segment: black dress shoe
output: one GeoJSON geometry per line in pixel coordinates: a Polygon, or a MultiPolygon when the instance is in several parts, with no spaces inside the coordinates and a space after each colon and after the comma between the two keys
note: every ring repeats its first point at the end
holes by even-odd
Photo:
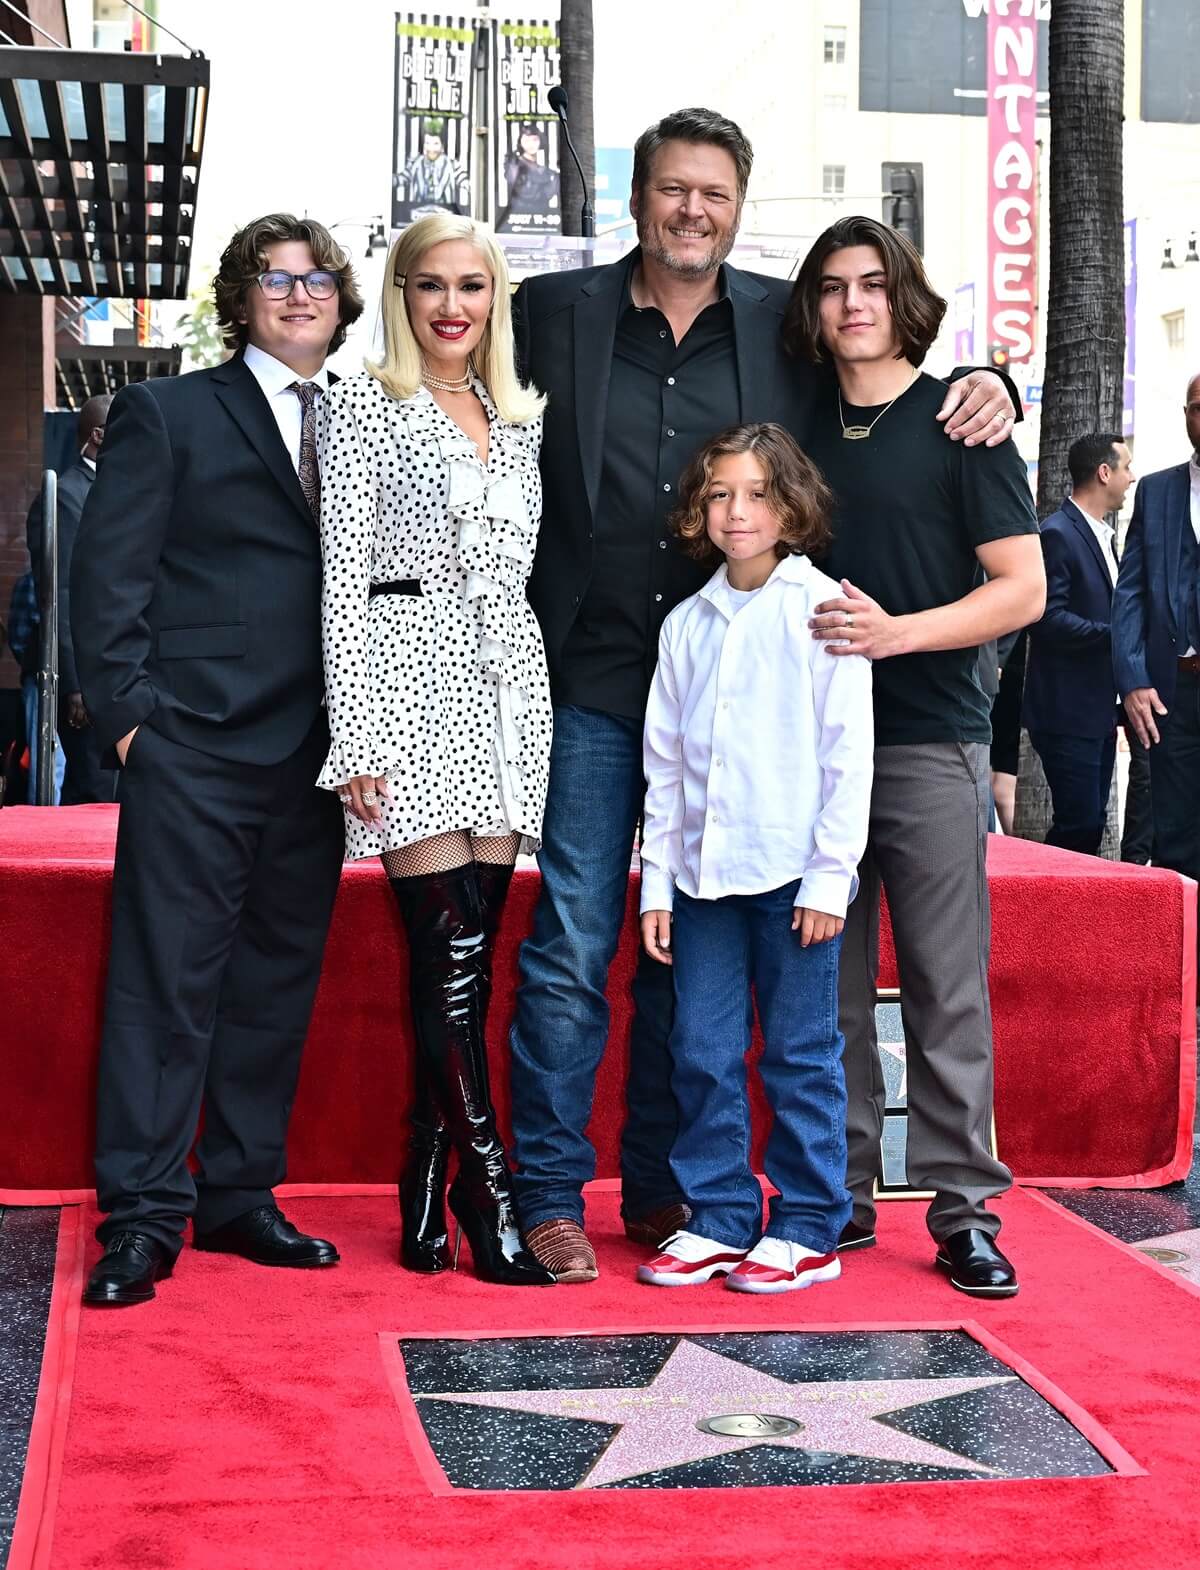
{"type": "Polygon", "coordinates": [[[876,1246],[876,1234],[873,1228],[865,1228],[850,1220],[843,1229],[836,1248],[841,1252],[870,1248],[876,1246]]]}
{"type": "Polygon", "coordinates": [[[974,1296],[999,1298],[1015,1296],[1018,1291],[1018,1282],[1014,1267],[996,1245],[991,1234],[980,1229],[963,1229],[940,1241],[935,1261],[936,1266],[950,1276],[951,1283],[956,1289],[974,1296]]]}
{"type": "Polygon", "coordinates": [[[198,1250],[236,1254],[258,1264],[299,1268],[313,1268],[336,1264],[340,1257],[333,1243],[303,1234],[287,1221],[276,1207],[263,1205],[247,1212],[213,1231],[194,1234],[193,1245],[198,1250]]]}
{"type": "Polygon", "coordinates": [[[124,1231],[116,1234],[107,1245],[104,1253],[91,1273],[83,1293],[83,1302],[92,1306],[126,1306],[149,1301],[155,1297],[155,1282],[171,1274],[174,1260],[168,1249],[153,1237],[136,1231],[124,1231]]]}

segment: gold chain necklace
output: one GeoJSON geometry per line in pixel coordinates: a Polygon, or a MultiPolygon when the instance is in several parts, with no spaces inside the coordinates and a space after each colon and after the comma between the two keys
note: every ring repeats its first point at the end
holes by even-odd
{"type": "Polygon", "coordinates": [[[843,439],[850,440],[868,439],[874,427],[900,397],[912,387],[920,372],[915,367],[909,382],[874,418],[869,425],[853,425],[847,426],[845,422],[840,390],[840,384],[838,390],[838,409],[843,439]]]}

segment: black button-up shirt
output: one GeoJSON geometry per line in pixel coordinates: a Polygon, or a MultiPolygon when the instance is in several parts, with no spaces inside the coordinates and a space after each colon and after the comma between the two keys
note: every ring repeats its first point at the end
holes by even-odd
{"type": "Polygon", "coordinates": [[[704,584],[714,569],[684,557],[668,529],[667,519],[677,505],[680,475],[705,442],[739,419],[739,394],[732,310],[724,268],[719,274],[719,298],[700,313],[678,346],[666,317],[655,307],[640,309],[633,305],[628,279],[616,331],[608,395],[602,473],[594,526],[593,570],[589,586],[564,648],[556,701],[641,720],[657,657],[658,634],[669,610],[704,584]]]}

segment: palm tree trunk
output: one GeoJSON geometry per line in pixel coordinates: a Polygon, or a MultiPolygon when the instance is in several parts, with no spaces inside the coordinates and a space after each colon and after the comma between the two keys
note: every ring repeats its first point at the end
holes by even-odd
{"type": "MultiPolygon", "coordinates": [[[[568,97],[567,117],[572,137],[588,183],[589,194],[594,193],[595,169],[593,98],[594,61],[592,0],[561,0],[560,23],[559,27],[561,80],[568,97]]],[[[581,215],[583,196],[570,154],[564,144],[560,158],[560,196],[563,235],[582,234],[581,215]]]]}
{"type": "MultiPolygon", "coordinates": [[[[1124,0],[1054,0],[1049,27],[1050,155],[1049,187],[1050,257],[1037,499],[1039,518],[1057,509],[1069,488],[1067,453],[1076,438],[1093,431],[1121,432],[1125,343],[1124,309],[1123,192],[1124,0]]],[[[1015,831],[1024,837],[1043,840],[1050,821],[1049,794],[1036,756],[1023,735],[1015,817],[1015,831]]],[[[1113,842],[1111,825],[1105,849],[1113,842]]]]}
{"type": "Polygon", "coordinates": [[[1124,0],[1055,0],[1049,25],[1050,145],[1050,266],[1037,506],[1043,518],[1058,507],[1068,488],[1067,451],[1074,440],[1090,431],[1121,431],[1125,340],[1124,314],[1123,181],[1124,0]]]}

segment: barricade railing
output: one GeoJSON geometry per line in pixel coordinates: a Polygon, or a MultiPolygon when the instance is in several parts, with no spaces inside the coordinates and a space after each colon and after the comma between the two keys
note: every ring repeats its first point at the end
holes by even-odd
{"type": "Polygon", "coordinates": [[[40,591],[40,649],[38,675],[37,735],[30,740],[37,752],[37,782],[36,805],[52,805],[55,774],[55,750],[58,745],[57,730],[59,670],[58,591],[57,473],[49,469],[43,472],[42,485],[43,524],[39,573],[40,591]]]}

